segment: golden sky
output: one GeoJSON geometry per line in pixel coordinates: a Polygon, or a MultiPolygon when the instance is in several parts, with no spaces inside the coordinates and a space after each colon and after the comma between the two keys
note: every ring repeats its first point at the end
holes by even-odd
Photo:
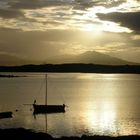
{"type": "Polygon", "coordinates": [[[68,55],[71,57],[74,55],[77,55],[91,51],[98,52],[117,57],[128,61],[139,62],[140,64],[140,0],[0,0],[0,55],[13,56],[31,60],[29,59],[40,61],[43,63],[49,62],[49,60],[58,58],[58,56],[63,58],[63,56],[68,55]]]}

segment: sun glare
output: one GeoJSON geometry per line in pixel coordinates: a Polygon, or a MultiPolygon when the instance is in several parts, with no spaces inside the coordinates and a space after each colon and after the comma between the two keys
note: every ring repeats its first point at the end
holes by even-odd
{"type": "Polygon", "coordinates": [[[117,7],[108,8],[101,6],[96,6],[98,7],[94,7],[90,8],[86,11],[84,15],[78,17],[79,20],[84,21],[84,22],[79,25],[81,30],[87,31],[90,32],[99,32],[103,31],[114,32],[126,32],[128,33],[133,32],[131,30],[125,27],[123,27],[119,24],[109,21],[104,21],[100,20],[96,14],[99,13],[107,14],[108,13],[113,12],[117,12],[117,7]]]}
{"type": "Polygon", "coordinates": [[[92,32],[93,31],[97,31],[97,29],[96,25],[92,24],[84,24],[86,25],[82,25],[82,30],[92,32]]]}
{"type": "Polygon", "coordinates": [[[125,27],[121,27],[120,25],[113,22],[107,21],[102,21],[103,23],[102,29],[103,31],[114,32],[126,32],[128,33],[133,32],[131,30],[125,27]]]}

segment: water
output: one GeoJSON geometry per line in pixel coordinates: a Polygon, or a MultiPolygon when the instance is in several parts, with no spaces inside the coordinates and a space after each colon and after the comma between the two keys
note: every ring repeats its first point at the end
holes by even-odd
{"type": "Polygon", "coordinates": [[[15,128],[22,127],[35,130],[35,131],[46,132],[50,134],[55,137],[77,135],[75,136],[80,136],[84,134],[91,135],[108,135],[112,136],[129,135],[136,134],[140,135],[140,108],[139,110],[140,102],[140,75],[130,74],[95,74],[73,73],[70,74],[66,73],[48,73],[48,104],[62,104],[64,103],[68,106],[65,113],[55,114],[41,115],[37,115],[35,118],[32,114],[33,110],[32,106],[23,104],[32,104],[35,98],[37,101],[37,103],[45,104],[45,75],[42,73],[14,73],[17,75],[27,75],[27,77],[9,78],[0,78],[0,111],[13,111],[13,118],[9,119],[0,119],[0,128],[15,128]]]}

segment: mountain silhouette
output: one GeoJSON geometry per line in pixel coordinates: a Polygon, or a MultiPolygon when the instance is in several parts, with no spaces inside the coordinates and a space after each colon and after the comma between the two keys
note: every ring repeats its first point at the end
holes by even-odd
{"type": "Polygon", "coordinates": [[[19,57],[14,55],[6,54],[0,54],[0,65],[3,66],[12,66],[19,65],[23,65],[31,63],[33,63],[33,61],[30,61],[19,57]]]}
{"type": "Polygon", "coordinates": [[[94,51],[88,51],[86,52],[81,54],[75,55],[59,55],[52,58],[47,58],[47,56],[46,55],[46,59],[41,61],[39,60],[28,60],[14,55],[4,54],[0,54],[0,65],[3,66],[14,66],[30,64],[52,64],[50,63],[55,64],[72,63],[76,63],[93,64],[110,65],[139,65],[139,64],[127,61],[114,57],[111,56],[103,53],[101,53],[94,51]]]}
{"type": "Polygon", "coordinates": [[[90,64],[88,63],[95,64],[111,65],[128,65],[126,64],[133,65],[137,65],[137,63],[135,63],[123,60],[116,57],[113,57],[109,55],[102,53],[101,53],[94,51],[87,51],[87,52],[77,55],[69,55],[57,56],[55,57],[57,58],[48,60],[53,63],[63,63],[61,62],[66,63],[81,63],[90,64]]]}

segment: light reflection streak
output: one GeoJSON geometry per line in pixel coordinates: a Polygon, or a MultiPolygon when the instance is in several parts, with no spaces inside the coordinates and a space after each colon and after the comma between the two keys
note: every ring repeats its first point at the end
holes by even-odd
{"type": "MultiPolygon", "coordinates": [[[[78,78],[85,79],[89,79],[89,77],[92,79],[99,78],[101,81],[101,79],[105,79],[109,80],[105,85],[102,85],[100,82],[100,88],[103,90],[100,90],[98,89],[97,91],[94,89],[92,83],[89,88],[93,90],[88,90],[92,93],[89,93],[86,95],[90,94],[89,99],[87,98],[86,100],[88,101],[89,100],[88,104],[85,104],[85,110],[83,110],[84,122],[90,132],[88,133],[94,134],[92,133],[103,135],[107,134],[110,135],[118,135],[118,131],[119,129],[116,122],[117,118],[117,113],[116,100],[116,96],[117,90],[115,87],[113,92],[110,87],[113,87],[115,83],[114,82],[110,82],[110,80],[115,79],[117,78],[117,76],[113,74],[102,74],[97,76],[99,77],[94,77],[94,75],[89,75],[80,75],[83,76],[78,78]],[[91,101],[92,95],[94,98],[95,99],[91,101]],[[100,91],[100,93],[98,94],[96,93],[98,90],[100,91]],[[110,98],[105,98],[108,97],[110,98]],[[94,94],[94,97],[93,95],[94,94]]],[[[82,105],[83,107],[83,104],[82,105]]]]}
{"type": "Polygon", "coordinates": [[[85,114],[85,125],[87,125],[87,126],[91,132],[89,133],[97,133],[97,134],[99,133],[103,135],[106,133],[112,135],[117,135],[118,132],[117,131],[118,129],[116,125],[115,126],[116,116],[117,118],[116,114],[116,110],[115,107],[113,103],[105,102],[104,102],[100,105],[96,105],[101,107],[98,109],[100,110],[95,109],[97,110],[91,110],[85,111],[84,116],[85,114]]]}
{"type": "MultiPolygon", "coordinates": [[[[116,84],[119,79],[120,82],[120,76],[122,75],[106,74],[99,74],[97,77],[89,74],[90,75],[82,75],[77,78],[82,79],[88,79],[92,80],[92,78],[97,80],[98,78],[99,82],[99,83],[95,85],[95,81],[93,85],[90,81],[90,85],[86,84],[86,87],[83,87],[84,89],[87,88],[90,90],[84,90],[83,95],[87,94],[86,95],[86,99],[85,96],[83,96],[83,98],[81,106],[81,112],[80,116],[82,116],[82,121],[79,122],[80,125],[85,127],[82,127],[83,133],[85,129],[88,133],[89,134],[95,135],[93,134],[102,135],[106,135],[115,136],[137,134],[139,130],[134,130],[139,126],[135,127],[136,120],[129,119],[134,115],[125,112],[126,110],[131,112],[130,106],[128,104],[128,106],[123,102],[128,100],[123,98],[123,92],[121,91],[121,87],[116,84]],[[106,80],[106,82],[105,83],[102,81],[106,80]]],[[[82,93],[82,90],[79,92],[82,93]]]]}

